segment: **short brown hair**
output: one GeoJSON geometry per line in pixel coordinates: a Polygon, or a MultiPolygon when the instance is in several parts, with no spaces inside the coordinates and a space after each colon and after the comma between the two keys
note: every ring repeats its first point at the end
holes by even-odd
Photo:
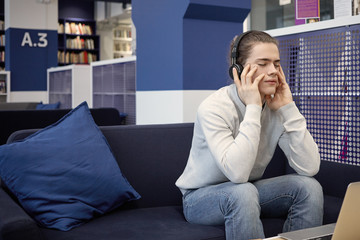
{"type": "Polygon", "coordinates": [[[245,32],[238,36],[235,36],[230,45],[230,52],[229,56],[230,60],[230,66],[231,64],[231,51],[233,48],[236,40],[239,36],[243,36],[239,43],[237,49],[237,56],[236,63],[239,64],[244,65],[247,58],[249,57],[251,50],[256,43],[273,43],[278,46],[278,41],[274,38],[268,34],[262,31],[252,30],[251,31],[245,32]]]}

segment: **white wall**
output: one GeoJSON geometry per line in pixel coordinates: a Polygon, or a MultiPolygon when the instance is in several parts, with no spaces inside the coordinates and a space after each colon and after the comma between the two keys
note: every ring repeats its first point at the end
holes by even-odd
{"type": "Polygon", "coordinates": [[[58,0],[52,0],[48,3],[41,3],[41,0],[5,0],[5,28],[8,28],[10,25],[12,28],[35,29],[57,30],[58,24],[58,0]]]}
{"type": "Polygon", "coordinates": [[[199,90],[189,91],[180,90],[176,91],[136,91],[136,124],[164,124],[171,123],[194,122],[198,106],[209,95],[215,91],[211,90],[199,90]]]}
{"type": "Polygon", "coordinates": [[[113,59],[113,47],[114,43],[113,42],[113,30],[108,28],[104,29],[97,29],[97,33],[100,37],[100,60],[104,60],[113,59]]]}
{"type": "Polygon", "coordinates": [[[23,91],[15,91],[11,92],[10,93],[10,102],[39,102],[48,103],[48,95],[46,91],[23,91]]]}

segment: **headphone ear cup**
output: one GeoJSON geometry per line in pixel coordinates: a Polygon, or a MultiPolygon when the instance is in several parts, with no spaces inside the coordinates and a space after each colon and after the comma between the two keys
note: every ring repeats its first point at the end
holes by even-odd
{"type": "Polygon", "coordinates": [[[243,70],[243,66],[242,65],[234,64],[229,68],[229,73],[230,77],[234,80],[233,72],[233,68],[235,68],[237,72],[239,79],[240,77],[240,75],[243,70]]]}

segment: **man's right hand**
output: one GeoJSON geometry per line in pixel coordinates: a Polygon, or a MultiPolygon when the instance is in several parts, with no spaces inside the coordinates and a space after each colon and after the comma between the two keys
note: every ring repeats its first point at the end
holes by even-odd
{"type": "Polygon", "coordinates": [[[238,95],[240,99],[245,105],[252,104],[256,104],[260,106],[262,106],[262,101],[258,86],[260,81],[264,78],[265,74],[261,74],[253,80],[253,76],[257,69],[257,66],[255,66],[250,69],[250,64],[248,64],[243,70],[241,74],[241,81],[235,68],[233,68],[233,71],[234,81],[237,87],[238,95]]]}

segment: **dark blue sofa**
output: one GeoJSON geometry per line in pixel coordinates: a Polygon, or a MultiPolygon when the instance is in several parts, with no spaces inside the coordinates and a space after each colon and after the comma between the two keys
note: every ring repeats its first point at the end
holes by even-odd
{"type": "MultiPolygon", "coordinates": [[[[51,239],[56,240],[85,240],[152,239],[156,240],[217,239],[225,239],[224,226],[206,226],[187,223],[182,213],[182,196],[174,183],[185,167],[191,143],[193,131],[193,124],[189,123],[182,124],[116,126],[106,126],[100,127],[108,141],[123,173],[132,185],[143,197],[139,200],[131,202],[108,214],[67,232],[41,228],[29,217],[5,189],[0,188],[0,240],[7,240],[24,239],[31,240],[51,239]]],[[[336,221],[348,183],[360,180],[360,167],[325,161],[322,161],[320,173],[316,176],[323,187],[325,198],[325,208],[324,223],[332,223],[336,221]]],[[[277,149],[273,160],[267,169],[264,177],[278,176],[292,172],[286,163],[286,159],[281,150],[277,149]]],[[[273,236],[281,232],[284,218],[262,218],[266,236],[273,236]]],[[[22,139],[36,130],[21,130],[11,135],[8,142],[22,139]]]]}
{"type": "MultiPolygon", "coordinates": [[[[58,121],[62,117],[72,110],[70,109],[62,109],[40,110],[31,109],[11,110],[0,110],[0,117],[1,121],[0,128],[0,145],[5,144],[9,136],[14,132],[18,130],[29,129],[36,129],[43,128],[58,121]]],[[[125,115],[120,113],[117,109],[113,108],[91,108],[90,111],[94,120],[98,126],[122,125],[125,124],[126,119],[125,115]]],[[[11,104],[10,102],[5,104],[11,104]]]]}

